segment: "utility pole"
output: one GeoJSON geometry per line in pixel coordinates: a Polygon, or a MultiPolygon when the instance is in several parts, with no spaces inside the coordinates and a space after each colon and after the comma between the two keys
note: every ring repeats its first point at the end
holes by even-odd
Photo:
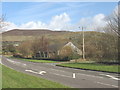
{"type": "MultiPolygon", "coordinates": [[[[85,49],[84,44],[85,46],[84,41],[84,29],[82,25],[82,29],[83,37],[83,59],[85,59],[85,49]]],[[[80,27],[79,26],[79,28],[80,28],[80,27]]]]}
{"type": "Polygon", "coordinates": [[[83,59],[85,59],[85,54],[84,43],[84,30],[82,26],[83,38],[83,59]]]}

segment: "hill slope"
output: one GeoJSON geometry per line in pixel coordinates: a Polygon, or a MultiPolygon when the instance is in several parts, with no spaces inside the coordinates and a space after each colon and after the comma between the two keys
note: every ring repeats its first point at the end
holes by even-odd
{"type": "Polygon", "coordinates": [[[31,30],[33,29],[29,30],[24,29],[26,30],[15,29],[13,30],[12,30],[5,32],[2,33],[2,37],[3,41],[18,41],[31,40],[37,37],[46,36],[48,38],[62,38],[60,39],[64,38],[64,35],[65,37],[68,33],[72,33],[68,31],[53,31],[45,29],[37,29],[31,30]]]}
{"type": "Polygon", "coordinates": [[[34,36],[44,34],[49,34],[47,33],[52,34],[62,34],[67,32],[69,31],[53,31],[45,29],[28,29],[30,30],[24,29],[26,30],[22,29],[15,29],[5,32],[2,33],[3,36],[34,36]]]}

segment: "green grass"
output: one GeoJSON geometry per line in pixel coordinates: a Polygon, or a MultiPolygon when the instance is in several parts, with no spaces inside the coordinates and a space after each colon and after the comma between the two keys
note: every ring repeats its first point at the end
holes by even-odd
{"type": "Polygon", "coordinates": [[[0,63],[0,90],[2,90],[2,65],[0,63]]]}
{"type": "Polygon", "coordinates": [[[2,88],[68,88],[68,87],[58,83],[52,81],[46,80],[41,78],[26,74],[19,72],[16,71],[6,67],[7,66],[2,66],[2,88]]]}
{"type": "Polygon", "coordinates": [[[58,61],[54,61],[44,60],[28,60],[32,62],[36,62],[47,63],[56,63],[58,61]]]}
{"type": "Polygon", "coordinates": [[[59,61],[55,61],[45,60],[39,60],[29,59],[17,58],[15,59],[18,59],[26,61],[34,62],[47,63],[55,63],[59,61]]]}
{"type": "Polygon", "coordinates": [[[71,67],[76,68],[85,69],[96,70],[101,71],[114,72],[119,72],[120,74],[120,70],[117,69],[120,68],[120,65],[106,65],[102,64],[90,63],[67,63],[65,64],[59,64],[56,66],[60,66],[71,67]]]}
{"type": "Polygon", "coordinates": [[[56,63],[60,61],[58,61],[46,60],[41,60],[29,59],[17,58],[16,58],[12,56],[7,56],[5,57],[16,59],[27,61],[34,62],[47,63],[56,63]]]}

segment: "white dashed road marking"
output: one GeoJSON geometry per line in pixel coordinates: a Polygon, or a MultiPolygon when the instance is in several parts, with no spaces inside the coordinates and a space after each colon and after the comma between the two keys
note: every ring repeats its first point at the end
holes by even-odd
{"type": "Polygon", "coordinates": [[[75,73],[73,73],[73,78],[75,78],[75,73]]]}

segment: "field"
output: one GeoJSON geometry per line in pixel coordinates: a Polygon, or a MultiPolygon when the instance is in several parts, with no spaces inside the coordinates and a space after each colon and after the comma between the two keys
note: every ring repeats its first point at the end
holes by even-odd
{"type": "Polygon", "coordinates": [[[2,66],[2,81],[3,79],[2,84],[2,88],[68,88],[68,87],[58,83],[47,80],[33,76],[29,75],[19,72],[16,71],[11,69],[4,66],[2,66]]]}
{"type": "Polygon", "coordinates": [[[120,65],[107,65],[103,64],[89,63],[68,63],[64,64],[58,64],[57,66],[71,67],[74,68],[86,69],[91,70],[103,71],[112,72],[119,72],[120,74],[120,70],[117,68],[120,68],[120,65]]]}

